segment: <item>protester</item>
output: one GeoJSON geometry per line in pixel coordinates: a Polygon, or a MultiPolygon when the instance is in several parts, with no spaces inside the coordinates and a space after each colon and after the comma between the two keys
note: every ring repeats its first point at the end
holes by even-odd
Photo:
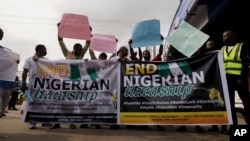
{"type": "Polygon", "coordinates": [[[208,52],[212,51],[216,49],[215,42],[214,40],[208,40],[203,47],[202,47],[192,56],[197,55],[201,55],[208,52]]]}
{"type": "MultiPolygon", "coordinates": [[[[66,59],[72,59],[76,60],[83,59],[83,58],[89,47],[90,43],[90,42],[91,41],[87,40],[85,45],[83,49],[82,47],[83,46],[79,43],[74,44],[73,49],[73,51],[69,51],[63,41],[63,38],[59,36],[59,29],[60,23],[57,24],[58,30],[58,38],[59,44],[61,48],[62,52],[66,59]]],[[[81,123],[80,128],[88,128],[88,124],[82,124],[81,123]]],[[[74,124],[70,124],[69,128],[70,127],[72,129],[76,129],[76,125],[74,124]]],[[[57,128],[58,126],[58,124],[51,126],[51,129],[57,128]]],[[[90,29],[92,32],[92,29],[90,25],[90,29]]]]}
{"type": "Polygon", "coordinates": [[[142,61],[142,53],[141,48],[138,48],[139,55],[139,59],[137,56],[137,52],[134,52],[134,50],[131,45],[132,43],[132,39],[130,39],[128,43],[130,48],[130,52],[131,56],[130,55],[131,60],[138,61],[142,61]]]}
{"type": "MultiPolygon", "coordinates": [[[[211,40],[208,40],[205,44],[204,48],[201,48],[198,53],[198,55],[203,55],[201,54],[207,53],[213,51],[217,49],[215,42],[216,41],[209,39],[211,40]]],[[[219,129],[218,125],[213,125],[206,130],[209,132],[218,132],[219,130],[219,129]]],[[[225,129],[225,128],[223,125],[221,128],[221,132],[226,132],[224,131],[225,129]]]]}
{"type": "MultiPolygon", "coordinates": [[[[205,44],[205,46],[200,48],[196,54],[194,55],[201,55],[208,52],[215,50],[216,46],[215,47],[215,42],[212,40],[208,40],[205,44]]],[[[203,133],[205,132],[203,128],[201,126],[197,125],[195,125],[195,131],[198,133],[203,133]]],[[[183,132],[187,131],[186,125],[185,127],[184,125],[179,127],[175,130],[178,132],[183,132]]],[[[217,129],[218,131],[218,127],[217,125],[213,125],[207,130],[210,132],[212,132],[217,129]]]]}
{"type": "Polygon", "coordinates": [[[175,60],[179,59],[186,58],[186,56],[180,52],[171,45],[170,45],[166,54],[164,57],[166,61],[175,60]]]}
{"type": "Polygon", "coordinates": [[[130,60],[128,57],[128,48],[125,46],[124,46],[120,47],[121,48],[117,51],[117,55],[115,56],[113,56],[109,59],[111,60],[126,61],[130,60]]]}
{"type": "MultiPolygon", "coordinates": [[[[128,57],[128,48],[125,46],[121,46],[119,50],[118,50],[116,55],[112,56],[111,56],[110,60],[116,60],[121,62],[125,61],[129,61],[130,59],[128,57]]],[[[111,126],[110,124],[110,129],[116,129],[120,128],[120,126],[116,124],[112,124],[111,126]]]]}
{"type": "MultiPolygon", "coordinates": [[[[179,59],[186,58],[186,56],[180,52],[171,45],[170,45],[168,49],[168,51],[166,55],[164,57],[164,61],[178,60],[179,59]]],[[[180,126],[175,130],[178,132],[185,132],[187,131],[187,127],[184,125],[180,126]]],[[[195,131],[198,133],[203,133],[204,131],[202,127],[198,125],[195,126],[195,131]]],[[[175,29],[177,29],[176,27],[175,29]]]]}
{"type": "MultiPolygon", "coordinates": [[[[0,100],[2,101],[1,103],[2,105],[0,107],[3,109],[0,109],[0,117],[5,116],[7,115],[5,113],[7,112],[6,109],[8,105],[8,103],[10,99],[11,92],[13,87],[14,81],[13,82],[9,81],[0,80],[0,100]]],[[[2,52],[4,50],[11,51],[11,50],[7,48],[0,45],[0,52],[2,52]]],[[[4,33],[2,29],[0,27],[0,39],[1,41],[4,35],[4,33]]],[[[16,60],[18,61],[14,62],[18,64],[19,62],[19,60],[16,60]]]]}
{"type": "Polygon", "coordinates": [[[16,102],[17,104],[19,93],[19,89],[20,91],[21,87],[19,83],[19,78],[17,75],[14,83],[14,87],[13,87],[10,100],[8,104],[8,110],[18,110],[16,107],[16,102]]]}
{"type": "MultiPolygon", "coordinates": [[[[22,85],[21,89],[24,94],[25,92],[28,88],[29,88],[27,84],[27,78],[29,73],[29,82],[31,82],[31,79],[35,78],[33,77],[33,73],[37,72],[37,68],[36,61],[38,59],[48,59],[46,58],[45,57],[47,53],[45,45],[39,44],[38,44],[35,49],[35,55],[27,58],[25,61],[23,68],[22,79],[22,85]]],[[[36,124],[35,122],[31,122],[30,125],[30,129],[36,129],[36,124]]]]}
{"type": "Polygon", "coordinates": [[[96,60],[100,59],[98,60],[107,60],[107,54],[103,52],[99,54],[99,55],[98,59],[97,58],[95,55],[94,51],[93,50],[89,48],[89,52],[91,59],[92,60],[96,60]]]}
{"type": "MultiPolygon", "coordinates": [[[[162,43],[159,48],[158,53],[155,57],[151,60],[151,55],[149,50],[144,50],[142,53],[142,61],[160,61],[163,59],[161,57],[163,53],[163,43],[162,43]]],[[[139,129],[148,129],[148,126],[146,125],[135,126],[133,125],[128,125],[130,126],[126,126],[130,129],[135,129],[137,127],[139,129]]],[[[131,49],[131,55],[132,60],[140,60],[136,58],[132,48],[131,47],[132,42],[134,41],[130,40],[129,43],[129,45],[131,49]]],[[[165,128],[163,126],[157,125],[156,124],[156,128],[161,131],[165,131],[165,128]]],[[[139,55],[140,57],[138,58],[141,58],[141,50],[139,47],[139,55]]],[[[161,39],[163,42],[164,38],[161,34],[161,39]]]]}
{"type": "MultiPolygon", "coordinates": [[[[73,51],[68,50],[68,49],[65,44],[62,37],[59,36],[59,34],[58,34],[58,38],[59,44],[61,48],[62,52],[66,59],[83,59],[83,58],[89,47],[90,41],[86,41],[85,45],[83,48],[82,45],[79,43],[74,44],[73,49],[73,51]]],[[[60,23],[57,24],[57,25],[59,29],[60,23]]],[[[90,29],[92,30],[91,26],[90,29]]]]}
{"type": "MultiPolygon", "coordinates": [[[[101,53],[100,54],[98,58],[100,60],[107,60],[107,54],[103,52],[101,53]]],[[[92,60],[97,60],[97,59],[93,50],[89,48],[89,53],[90,55],[92,60]]],[[[100,126],[102,125],[98,124],[93,125],[95,126],[95,129],[99,129],[102,127],[100,126]]]]}
{"type": "MultiPolygon", "coordinates": [[[[223,34],[222,40],[223,40],[224,45],[221,50],[223,55],[224,63],[229,93],[229,97],[231,106],[232,117],[233,121],[233,125],[237,125],[238,123],[236,111],[235,106],[235,91],[237,91],[240,98],[244,107],[243,112],[244,110],[244,117],[247,125],[250,126],[250,97],[248,85],[248,80],[247,80],[249,73],[249,48],[248,44],[244,43],[237,43],[236,40],[236,35],[234,31],[232,30],[226,30],[223,34]]],[[[226,129],[224,126],[225,130],[224,134],[229,134],[230,129],[226,133],[226,129]]]]}
{"type": "MultiPolygon", "coordinates": [[[[143,58],[144,61],[162,61],[162,58],[161,57],[163,53],[163,44],[161,44],[158,51],[158,54],[151,60],[151,55],[149,50],[144,50],[142,54],[143,58]]],[[[162,41],[163,40],[163,36],[161,36],[162,41]]]]}

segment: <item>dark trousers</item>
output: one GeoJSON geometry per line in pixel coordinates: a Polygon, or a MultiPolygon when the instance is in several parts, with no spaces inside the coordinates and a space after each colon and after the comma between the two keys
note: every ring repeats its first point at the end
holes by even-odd
{"type": "Polygon", "coordinates": [[[16,105],[18,98],[18,94],[20,93],[13,91],[11,95],[10,101],[9,101],[8,105],[8,109],[12,109],[10,108],[15,109],[16,109],[16,105]]]}
{"type": "Polygon", "coordinates": [[[249,127],[250,123],[250,95],[249,91],[247,78],[240,84],[236,82],[240,79],[240,76],[236,75],[230,75],[228,74],[226,75],[227,79],[229,93],[229,97],[231,106],[231,110],[232,114],[233,125],[237,125],[238,123],[236,112],[235,103],[235,91],[237,91],[239,96],[242,101],[242,103],[244,107],[244,117],[246,122],[249,127]]]}

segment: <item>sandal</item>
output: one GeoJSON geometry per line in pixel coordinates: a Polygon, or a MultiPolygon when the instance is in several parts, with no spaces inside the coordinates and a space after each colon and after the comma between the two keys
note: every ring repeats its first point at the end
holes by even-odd
{"type": "Polygon", "coordinates": [[[70,126],[70,129],[76,129],[76,125],[74,124],[70,124],[69,128],[70,126]]]}

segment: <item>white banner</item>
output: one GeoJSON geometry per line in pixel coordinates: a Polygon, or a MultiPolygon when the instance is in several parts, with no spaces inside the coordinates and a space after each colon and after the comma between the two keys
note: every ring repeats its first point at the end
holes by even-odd
{"type": "Polygon", "coordinates": [[[33,102],[29,104],[25,117],[25,121],[35,121],[40,122],[44,121],[53,122],[65,122],[88,123],[117,123],[117,112],[116,101],[119,82],[118,75],[119,70],[118,67],[118,62],[111,61],[93,60],[88,61],[80,60],[55,60],[53,61],[43,60],[37,62],[37,72],[34,73],[29,86],[30,95],[33,98],[33,102]]]}

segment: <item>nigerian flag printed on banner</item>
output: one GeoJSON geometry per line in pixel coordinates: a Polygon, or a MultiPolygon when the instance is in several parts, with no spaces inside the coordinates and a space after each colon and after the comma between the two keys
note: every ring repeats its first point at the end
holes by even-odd
{"type": "Polygon", "coordinates": [[[160,64],[158,66],[159,70],[159,74],[161,77],[170,75],[170,74],[174,75],[178,75],[187,74],[187,75],[191,73],[192,71],[192,70],[188,63],[184,61],[182,62],[177,62],[160,64]]]}
{"type": "MultiPolygon", "coordinates": [[[[80,71],[78,65],[72,64],[70,64],[70,73],[71,71],[70,78],[72,80],[80,80],[81,78],[81,76],[80,71]]],[[[86,67],[87,73],[89,76],[91,80],[96,80],[98,77],[97,73],[95,69],[96,68],[87,68],[86,67]]]]}
{"type": "Polygon", "coordinates": [[[228,93],[224,67],[223,64],[223,60],[220,51],[216,51],[206,54],[189,58],[181,59],[169,62],[134,62],[130,61],[121,63],[120,106],[120,117],[119,121],[123,124],[227,124],[232,123],[228,93]]]}

